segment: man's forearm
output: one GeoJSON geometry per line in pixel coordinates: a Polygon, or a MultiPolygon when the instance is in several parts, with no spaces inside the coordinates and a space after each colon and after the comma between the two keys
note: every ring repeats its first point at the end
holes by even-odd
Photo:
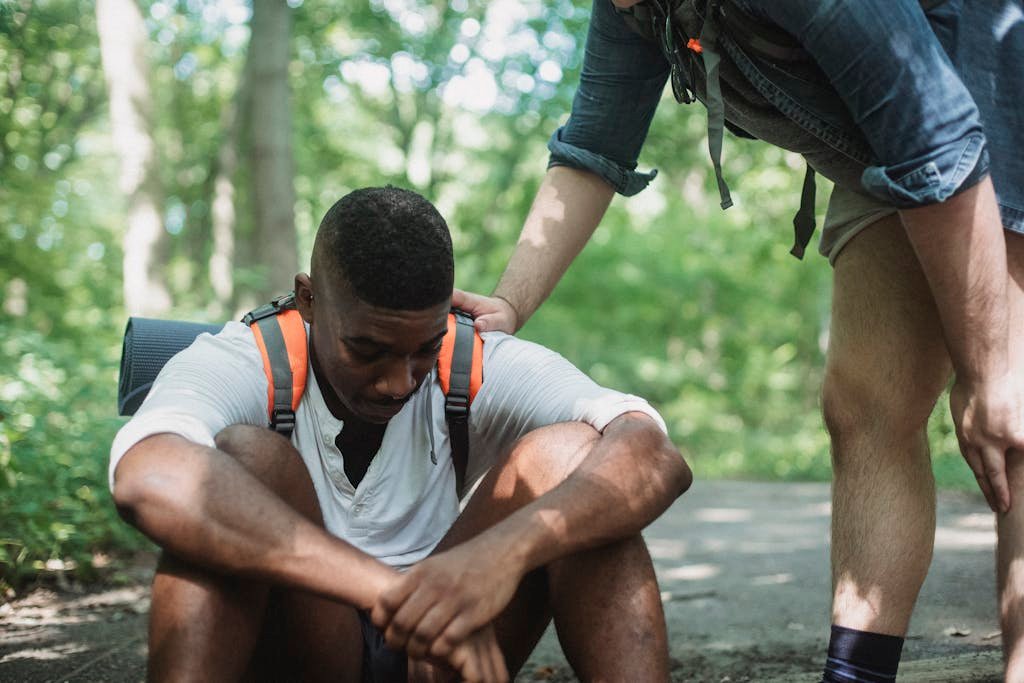
{"type": "Polygon", "coordinates": [[[536,500],[520,509],[481,535],[515,555],[508,559],[524,573],[561,557],[637,534],[667,509],[676,498],[688,489],[692,481],[692,475],[683,458],[667,438],[648,417],[627,414],[610,423],[581,465],[560,484],[536,500]]]}
{"type": "Polygon", "coordinates": [[[952,361],[959,380],[976,383],[1003,376],[1008,370],[1008,334],[1007,271],[1005,241],[998,208],[990,180],[986,179],[941,204],[901,211],[901,217],[935,298],[952,361]]]}
{"type": "Polygon", "coordinates": [[[521,327],[548,296],[572,261],[585,245],[600,222],[614,194],[614,190],[596,174],[567,167],[556,166],[549,169],[537,193],[514,251],[494,293],[511,304],[517,315],[517,328],[521,327]]]}
{"type": "Polygon", "coordinates": [[[586,425],[569,425],[565,429],[537,430],[516,447],[524,450],[486,478],[466,510],[477,514],[459,531],[459,519],[452,531],[468,540],[447,538],[441,543],[455,542],[412,568],[383,594],[373,610],[374,623],[384,630],[391,647],[404,647],[408,642],[415,651],[443,657],[475,630],[493,620],[508,605],[525,573],[585,550],[635,536],[690,486],[691,474],[681,455],[648,416],[631,412],[612,421],[599,436],[586,425]],[[471,527],[494,511],[500,516],[511,509],[511,514],[481,531],[471,527]],[[549,457],[549,450],[559,451],[559,457],[549,457]]]}
{"type": "Polygon", "coordinates": [[[394,570],[329,534],[276,495],[232,457],[220,451],[204,447],[172,434],[157,434],[137,443],[125,456],[116,470],[115,500],[135,526],[166,550],[189,561],[223,572],[248,576],[300,588],[365,609],[372,605],[380,591],[396,576],[394,570]]]}
{"type": "Polygon", "coordinates": [[[1007,452],[1024,449],[1024,393],[1020,386],[1020,359],[1009,355],[1009,322],[1012,310],[1019,310],[1020,290],[1009,285],[1005,236],[991,182],[988,178],[939,205],[904,211],[901,216],[934,295],[956,376],[950,395],[950,406],[961,450],[992,510],[1008,512],[1013,501],[1006,474],[1007,452]]]}

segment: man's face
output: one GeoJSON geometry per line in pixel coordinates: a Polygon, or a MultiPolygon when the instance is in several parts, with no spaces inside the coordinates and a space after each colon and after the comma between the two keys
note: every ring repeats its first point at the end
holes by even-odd
{"type": "Polygon", "coordinates": [[[450,304],[447,300],[427,309],[414,311],[400,311],[373,306],[358,299],[346,283],[331,287],[329,281],[319,288],[305,274],[296,277],[296,296],[300,312],[310,325],[311,351],[318,380],[329,408],[341,419],[356,419],[379,424],[385,423],[398,413],[435,364],[447,326],[450,304]]]}

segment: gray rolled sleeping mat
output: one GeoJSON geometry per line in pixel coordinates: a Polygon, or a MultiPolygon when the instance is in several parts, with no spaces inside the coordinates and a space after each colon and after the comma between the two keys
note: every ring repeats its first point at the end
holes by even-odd
{"type": "Polygon", "coordinates": [[[211,324],[132,317],[128,320],[123,341],[118,392],[118,415],[132,415],[142,403],[160,370],[172,356],[187,347],[202,333],[218,334],[223,328],[225,323],[211,324]]]}

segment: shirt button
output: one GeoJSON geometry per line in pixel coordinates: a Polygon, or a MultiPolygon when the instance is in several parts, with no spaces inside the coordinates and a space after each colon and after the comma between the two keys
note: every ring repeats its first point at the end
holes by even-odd
{"type": "Polygon", "coordinates": [[[362,513],[363,509],[363,505],[361,504],[357,504],[353,506],[353,512],[358,515],[362,513]]]}
{"type": "Polygon", "coordinates": [[[323,434],[325,435],[322,435],[322,441],[325,446],[329,446],[333,444],[333,440],[331,436],[327,434],[323,434]]]}

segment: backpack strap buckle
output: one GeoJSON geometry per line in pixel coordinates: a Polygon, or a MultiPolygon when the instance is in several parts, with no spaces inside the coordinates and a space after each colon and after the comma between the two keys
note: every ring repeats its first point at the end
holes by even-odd
{"type": "Polygon", "coordinates": [[[445,411],[446,417],[450,420],[456,420],[465,421],[468,417],[470,401],[468,391],[464,391],[457,390],[453,385],[446,397],[445,406],[445,411]]]}
{"type": "Polygon", "coordinates": [[[274,316],[285,310],[295,309],[296,307],[294,292],[291,292],[277,297],[268,303],[264,304],[245,314],[242,320],[243,323],[251,326],[253,322],[274,316]]]}
{"type": "Polygon", "coordinates": [[[270,428],[283,435],[287,438],[291,435],[295,427],[296,420],[295,413],[291,408],[281,408],[275,407],[270,416],[270,428]]]}

